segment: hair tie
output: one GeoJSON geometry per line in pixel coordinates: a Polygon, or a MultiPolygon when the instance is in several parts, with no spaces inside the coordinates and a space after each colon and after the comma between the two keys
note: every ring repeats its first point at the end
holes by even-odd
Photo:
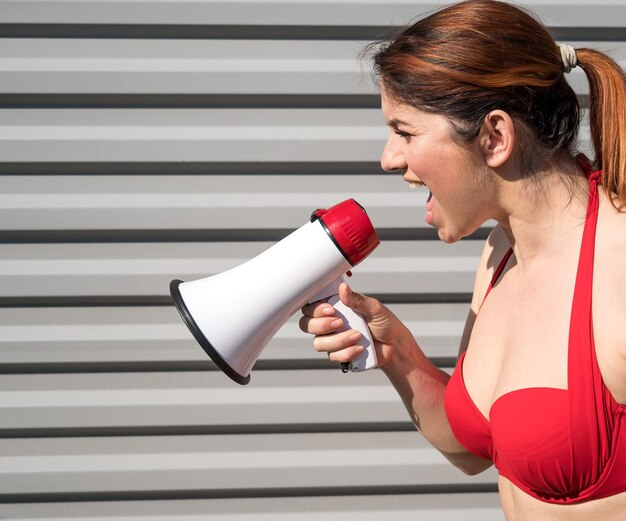
{"type": "Polygon", "coordinates": [[[563,65],[563,72],[566,74],[570,72],[574,68],[578,65],[578,61],[576,51],[572,46],[565,44],[559,44],[559,48],[563,65]]]}

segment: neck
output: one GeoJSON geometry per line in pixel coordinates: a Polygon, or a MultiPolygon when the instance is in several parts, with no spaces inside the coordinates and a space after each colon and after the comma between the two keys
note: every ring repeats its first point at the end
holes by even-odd
{"type": "Polygon", "coordinates": [[[542,259],[552,258],[567,253],[567,247],[573,234],[580,233],[585,220],[588,196],[588,182],[579,167],[571,160],[566,167],[558,166],[537,173],[537,178],[523,178],[519,176],[502,176],[503,182],[501,193],[502,216],[498,220],[514,250],[517,262],[521,268],[534,264],[542,259]]]}

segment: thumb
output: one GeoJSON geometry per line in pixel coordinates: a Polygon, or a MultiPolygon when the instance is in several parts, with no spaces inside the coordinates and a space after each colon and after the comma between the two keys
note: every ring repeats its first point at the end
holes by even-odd
{"type": "Polygon", "coordinates": [[[339,297],[343,304],[344,304],[362,315],[367,319],[372,318],[380,310],[380,305],[377,300],[354,291],[350,288],[348,284],[344,282],[339,287],[339,297]]]}

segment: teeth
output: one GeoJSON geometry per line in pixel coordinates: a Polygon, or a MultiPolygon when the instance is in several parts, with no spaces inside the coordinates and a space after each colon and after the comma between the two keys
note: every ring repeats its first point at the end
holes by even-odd
{"type": "Polygon", "coordinates": [[[418,182],[409,182],[409,185],[410,189],[416,189],[420,187],[425,186],[424,183],[418,182]]]}

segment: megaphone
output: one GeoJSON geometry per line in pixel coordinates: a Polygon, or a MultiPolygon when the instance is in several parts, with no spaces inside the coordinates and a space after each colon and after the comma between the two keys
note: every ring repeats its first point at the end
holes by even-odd
{"type": "Polygon", "coordinates": [[[308,222],[262,253],[240,265],[224,272],[187,283],[177,279],[170,282],[170,293],[183,321],[199,344],[221,370],[238,384],[246,385],[250,380],[250,371],[266,345],[285,322],[305,304],[325,299],[337,310],[337,315],[344,320],[344,329],[358,329],[362,335],[360,343],[365,349],[358,358],[342,367],[344,371],[363,371],[377,366],[376,355],[370,332],[363,317],[341,303],[338,296],[338,288],[348,271],[369,255],[380,242],[365,209],[353,199],[348,199],[328,209],[315,210],[308,222]]]}

